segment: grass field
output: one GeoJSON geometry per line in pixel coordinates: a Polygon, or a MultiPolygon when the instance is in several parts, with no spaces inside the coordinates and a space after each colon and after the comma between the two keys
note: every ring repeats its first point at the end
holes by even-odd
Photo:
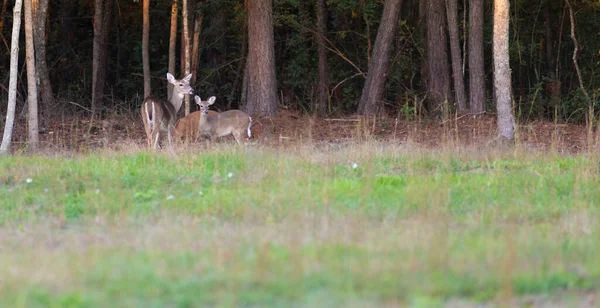
{"type": "Polygon", "coordinates": [[[600,238],[598,233],[600,194],[597,156],[583,155],[564,156],[521,149],[508,152],[483,151],[479,149],[425,150],[417,147],[361,143],[318,148],[303,146],[285,149],[252,147],[241,149],[223,144],[213,151],[165,151],[159,154],[144,151],[106,152],[82,156],[16,156],[0,158],[0,306],[5,307],[341,307],[406,307],[468,306],[480,303],[503,306],[530,295],[545,296],[563,305],[589,303],[600,288],[600,238]]]}

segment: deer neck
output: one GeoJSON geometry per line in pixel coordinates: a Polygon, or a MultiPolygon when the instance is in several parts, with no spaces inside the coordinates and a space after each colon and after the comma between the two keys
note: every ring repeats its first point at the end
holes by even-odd
{"type": "Polygon", "coordinates": [[[175,110],[175,114],[177,114],[182,104],[183,99],[185,94],[179,93],[177,91],[173,91],[169,100],[173,106],[175,110]]]}

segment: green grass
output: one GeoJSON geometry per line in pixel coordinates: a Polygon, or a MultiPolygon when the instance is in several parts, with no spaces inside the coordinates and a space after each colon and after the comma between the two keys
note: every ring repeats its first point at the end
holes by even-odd
{"type": "Polygon", "coordinates": [[[86,156],[0,157],[0,307],[183,307],[220,306],[282,307],[393,306],[435,307],[456,299],[472,302],[490,302],[527,295],[598,291],[600,279],[600,241],[598,237],[600,186],[596,157],[514,152],[499,153],[470,150],[436,151],[369,144],[354,144],[342,149],[322,150],[306,147],[291,149],[239,149],[225,146],[213,151],[150,153],[101,153],[86,156]]]}

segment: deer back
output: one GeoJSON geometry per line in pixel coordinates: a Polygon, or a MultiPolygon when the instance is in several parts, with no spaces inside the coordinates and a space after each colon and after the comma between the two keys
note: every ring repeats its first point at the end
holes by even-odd
{"type": "Polygon", "coordinates": [[[209,134],[219,136],[225,136],[237,131],[245,131],[248,129],[250,122],[250,118],[247,114],[240,110],[229,110],[215,115],[205,115],[205,121],[200,121],[200,128],[199,130],[201,134],[209,134]]]}

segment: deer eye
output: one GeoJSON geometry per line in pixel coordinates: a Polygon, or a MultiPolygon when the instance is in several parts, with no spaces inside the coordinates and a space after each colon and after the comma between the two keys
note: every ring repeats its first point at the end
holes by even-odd
{"type": "Polygon", "coordinates": [[[180,88],[181,87],[185,86],[183,84],[179,84],[180,88]]]}

